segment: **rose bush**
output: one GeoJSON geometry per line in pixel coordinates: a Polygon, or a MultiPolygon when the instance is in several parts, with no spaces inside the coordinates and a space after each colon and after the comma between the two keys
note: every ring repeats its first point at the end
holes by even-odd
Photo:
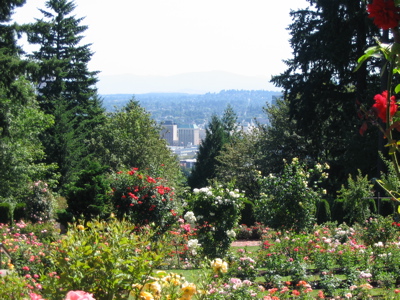
{"type": "Polygon", "coordinates": [[[202,246],[201,249],[203,255],[211,258],[224,257],[236,235],[233,229],[237,226],[240,217],[240,213],[246,200],[244,196],[239,190],[235,189],[232,183],[225,187],[216,182],[213,185],[199,189],[194,189],[189,196],[188,204],[190,209],[192,210],[197,221],[197,235],[199,242],[202,246]]]}
{"type": "Polygon", "coordinates": [[[154,227],[158,233],[166,232],[171,225],[177,221],[179,214],[178,212],[180,207],[177,199],[175,198],[174,189],[168,186],[168,182],[159,176],[155,178],[135,168],[128,171],[121,171],[113,174],[112,191],[111,199],[113,207],[118,218],[127,218],[139,226],[150,225],[154,227]]]}
{"type": "Polygon", "coordinates": [[[317,206],[323,199],[324,190],[319,185],[323,179],[329,175],[323,170],[330,169],[328,165],[316,164],[314,168],[308,168],[295,157],[290,164],[285,162],[284,169],[281,174],[271,174],[268,176],[259,178],[259,182],[261,189],[261,195],[254,203],[254,213],[257,220],[265,224],[274,228],[284,228],[293,229],[297,232],[310,230],[316,221],[317,206]]]}

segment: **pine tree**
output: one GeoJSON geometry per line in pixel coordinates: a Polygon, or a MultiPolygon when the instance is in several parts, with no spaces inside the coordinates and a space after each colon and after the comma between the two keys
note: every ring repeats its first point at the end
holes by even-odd
{"type": "Polygon", "coordinates": [[[46,147],[46,151],[49,161],[58,163],[62,176],[63,184],[73,180],[75,174],[82,168],[81,161],[90,154],[85,141],[89,139],[89,135],[96,126],[104,122],[104,111],[95,86],[98,80],[96,76],[98,72],[88,71],[88,64],[93,54],[90,50],[90,44],[81,45],[82,34],[88,27],[80,24],[84,18],[77,18],[72,14],[76,6],[73,1],[63,0],[50,0],[45,3],[48,10],[40,9],[44,19],[36,19],[36,22],[27,26],[28,40],[31,44],[38,44],[41,48],[29,56],[39,63],[40,69],[35,75],[38,86],[39,95],[38,100],[43,110],[47,113],[54,115],[57,124],[44,135],[43,141],[46,147]]]}
{"type": "Polygon", "coordinates": [[[197,155],[197,160],[191,173],[188,178],[188,183],[191,188],[198,188],[205,187],[211,179],[216,178],[216,170],[219,163],[217,159],[222,150],[224,145],[230,141],[232,136],[235,134],[237,118],[237,116],[229,104],[224,113],[221,119],[216,114],[212,115],[211,119],[206,129],[206,135],[199,148],[199,151],[197,155]]]}
{"type": "Polygon", "coordinates": [[[359,167],[365,172],[372,172],[377,161],[376,150],[376,133],[369,132],[373,137],[360,137],[359,132],[360,123],[357,118],[356,105],[357,100],[369,106],[368,100],[377,92],[368,90],[369,83],[374,82],[379,86],[379,74],[373,72],[375,64],[365,65],[358,72],[354,72],[357,61],[377,33],[371,26],[371,22],[366,18],[366,2],[359,0],[328,0],[314,1],[310,0],[312,8],[291,12],[293,22],[289,27],[291,35],[290,43],[293,50],[293,58],[285,61],[288,67],[286,71],[272,79],[273,83],[285,90],[285,96],[289,102],[291,119],[296,120],[296,133],[305,138],[312,146],[307,149],[307,158],[319,161],[328,161],[331,166],[331,178],[338,179],[338,186],[345,181],[349,173],[355,173],[359,167]]]}

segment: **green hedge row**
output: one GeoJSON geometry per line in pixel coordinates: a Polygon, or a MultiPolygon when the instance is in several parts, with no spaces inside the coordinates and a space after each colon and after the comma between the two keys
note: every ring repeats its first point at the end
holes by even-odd
{"type": "Polygon", "coordinates": [[[14,210],[12,210],[12,206],[8,203],[0,203],[0,223],[5,224],[9,224],[13,221],[11,220],[18,221],[19,221],[23,219],[27,219],[26,207],[26,203],[18,203],[14,208],[14,210]]]}

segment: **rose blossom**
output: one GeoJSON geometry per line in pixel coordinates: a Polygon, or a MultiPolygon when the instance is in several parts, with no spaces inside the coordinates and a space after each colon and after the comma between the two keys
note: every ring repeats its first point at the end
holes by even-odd
{"type": "Polygon", "coordinates": [[[83,291],[69,291],[66,296],[65,300],[95,300],[95,298],[93,298],[93,295],[83,291]]]}
{"type": "Polygon", "coordinates": [[[376,26],[385,30],[393,28],[398,26],[400,20],[399,9],[395,4],[393,0],[373,0],[372,4],[367,5],[367,10],[369,14],[369,17],[374,19],[374,23],[376,26]]]}

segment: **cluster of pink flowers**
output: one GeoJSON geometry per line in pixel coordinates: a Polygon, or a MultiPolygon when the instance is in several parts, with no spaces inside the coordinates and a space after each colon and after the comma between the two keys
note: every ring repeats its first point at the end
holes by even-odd
{"type": "MultiPolygon", "coordinates": [[[[69,291],[66,296],[65,300],[96,300],[93,296],[92,294],[82,291],[78,291],[80,290],[76,291],[69,291]]],[[[43,296],[34,293],[30,293],[30,299],[33,300],[47,300],[41,297],[43,296]]]]}

